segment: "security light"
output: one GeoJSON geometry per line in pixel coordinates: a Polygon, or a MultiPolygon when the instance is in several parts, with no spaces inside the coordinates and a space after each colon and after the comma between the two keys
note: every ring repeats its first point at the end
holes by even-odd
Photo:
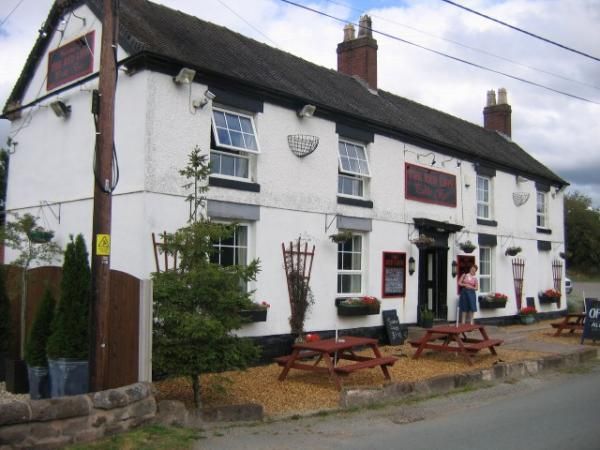
{"type": "Polygon", "coordinates": [[[70,115],[71,111],[71,106],[67,105],[63,102],[59,100],[58,100],[51,103],[50,102],[50,106],[53,111],[57,117],[61,117],[66,118],[70,115]]]}
{"type": "Polygon", "coordinates": [[[309,104],[307,104],[302,107],[302,109],[297,112],[298,116],[302,118],[308,117],[312,117],[314,114],[316,110],[316,106],[309,104]]]}
{"type": "Polygon", "coordinates": [[[179,72],[173,79],[173,81],[177,84],[191,84],[195,76],[196,72],[195,70],[188,68],[183,67],[179,72]]]}

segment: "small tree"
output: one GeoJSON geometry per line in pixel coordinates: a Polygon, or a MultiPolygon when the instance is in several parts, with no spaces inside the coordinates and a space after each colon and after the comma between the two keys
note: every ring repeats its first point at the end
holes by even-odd
{"type": "Polygon", "coordinates": [[[75,239],[71,235],[71,241],[67,246],[64,254],[63,273],[61,284],[61,295],[51,327],[52,331],[48,341],[47,351],[49,359],[70,358],[84,360],[88,358],[89,348],[89,313],[91,301],[91,274],[85,242],[83,237],[80,233],[75,239]]]}
{"type": "Polygon", "coordinates": [[[38,308],[27,343],[25,353],[25,360],[30,367],[43,367],[47,366],[47,355],[46,348],[51,329],[51,324],[54,316],[55,304],[55,300],[50,290],[46,289],[44,296],[38,308]]]}
{"type": "Polygon", "coordinates": [[[14,220],[6,224],[4,228],[0,229],[0,241],[4,241],[8,247],[19,252],[18,257],[11,263],[22,269],[21,278],[21,294],[20,317],[21,330],[20,337],[20,356],[24,357],[25,342],[27,334],[26,327],[27,295],[28,270],[34,262],[42,262],[49,263],[56,259],[61,252],[60,248],[52,239],[53,233],[45,230],[37,224],[36,218],[29,214],[19,215],[14,213],[14,220]]]}
{"type": "Polygon", "coordinates": [[[194,401],[197,408],[201,406],[199,377],[201,373],[216,372],[245,367],[258,356],[258,348],[248,340],[237,337],[230,332],[242,326],[240,310],[251,308],[250,292],[246,292],[241,286],[254,279],[259,269],[257,259],[246,266],[224,266],[211,262],[211,255],[215,254],[214,242],[233,236],[236,226],[211,223],[199,213],[198,206],[203,201],[200,197],[208,171],[205,156],[200,155],[197,147],[190,155],[188,166],[180,173],[193,181],[188,186],[194,186],[194,191],[188,199],[191,205],[189,225],[166,237],[164,251],[171,255],[177,254],[180,262],[178,270],[154,274],[153,367],[171,376],[186,376],[191,378],[194,394],[194,401]]]}

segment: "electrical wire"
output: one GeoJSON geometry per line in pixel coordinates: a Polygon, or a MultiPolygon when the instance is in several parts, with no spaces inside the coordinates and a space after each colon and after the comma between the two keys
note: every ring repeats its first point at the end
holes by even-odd
{"type": "Polygon", "coordinates": [[[275,42],[268,36],[262,32],[257,28],[250,23],[240,15],[221,0],[217,0],[221,5],[227,9],[254,30],[270,42],[277,48],[279,48],[279,45],[275,42]]]}
{"type": "Polygon", "coordinates": [[[23,2],[25,0],[20,0],[17,4],[8,14],[0,23],[0,26],[3,26],[4,24],[18,8],[23,2]]]}
{"type": "MultiPolygon", "coordinates": [[[[466,49],[513,64],[517,66],[549,75],[570,82],[600,90],[600,86],[578,80],[573,79],[566,76],[533,66],[528,65],[494,53],[475,47],[419,29],[412,26],[408,25],[380,16],[374,14],[370,14],[371,17],[399,26],[403,27],[424,35],[447,42],[466,49]]],[[[348,4],[333,0],[325,0],[330,3],[345,7],[357,12],[362,13],[363,10],[355,8],[348,4]]]]}
{"type": "Polygon", "coordinates": [[[450,0],[440,0],[444,2],[462,9],[474,14],[522,33],[563,49],[580,55],[600,62],[600,58],[591,55],[556,42],[547,38],[545,38],[523,29],[512,25],[477,11],[464,6],[458,3],[454,2],[450,0]]]}
{"type": "MultiPolygon", "coordinates": [[[[490,68],[470,61],[447,54],[407,40],[394,35],[376,30],[372,28],[368,28],[370,31],[389,38],[421,49],[458,62],[512,79],[559,94],[593,104],[600,105],[600,103],[586,98],[558,90],[545,85],[490,68]]],[[[289,0],[280,0],[280,1],[317,14],[324,16],[342,23],[349,23],[344,19],[335,16],[289,0]]]]}

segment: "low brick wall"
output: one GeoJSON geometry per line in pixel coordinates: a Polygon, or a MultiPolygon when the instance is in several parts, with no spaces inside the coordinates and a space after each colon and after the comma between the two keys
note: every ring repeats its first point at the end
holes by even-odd
{"type": "Polygon", "coordinates": [[[43,400],[14,401],[0,404],[0,450],[25,448],[30,449],[51,449],[60,448],[68,444],[90,441],[135,427],[151,420],[156,416],[157,408],[150,383],[137,383],[128,386],[94,393],[43,400]]]}

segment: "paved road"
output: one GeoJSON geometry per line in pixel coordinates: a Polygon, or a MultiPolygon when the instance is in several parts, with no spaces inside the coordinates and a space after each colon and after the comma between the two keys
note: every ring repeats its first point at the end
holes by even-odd
{"type": "Polygon", "coordinates": [[[552,373],[524,379],[516,383],[504,383],[480,390],[442,397],[419,403],[358,412],[285,421],[248,427],[238,427],[207,430],[205,439],[199,440],[194,449],[199,450],[221,449],[236,450],[242,449],[281,450],[293,449],[396,450],[442,449],[447,450],[484,449],[489,450],[524,449],[531,450],[600,449],[600,436],[597,431],[600,412],[600,362],[596,363],[589,371],[582,373],[552,373]]]}
{"type": "Polygon", "coordinates": [[[585,292],[585,297],[591,297],[600,298],[600,282],[573,282],[573,289],[572,293],[578,296],[583,297],[585,292]]]}

